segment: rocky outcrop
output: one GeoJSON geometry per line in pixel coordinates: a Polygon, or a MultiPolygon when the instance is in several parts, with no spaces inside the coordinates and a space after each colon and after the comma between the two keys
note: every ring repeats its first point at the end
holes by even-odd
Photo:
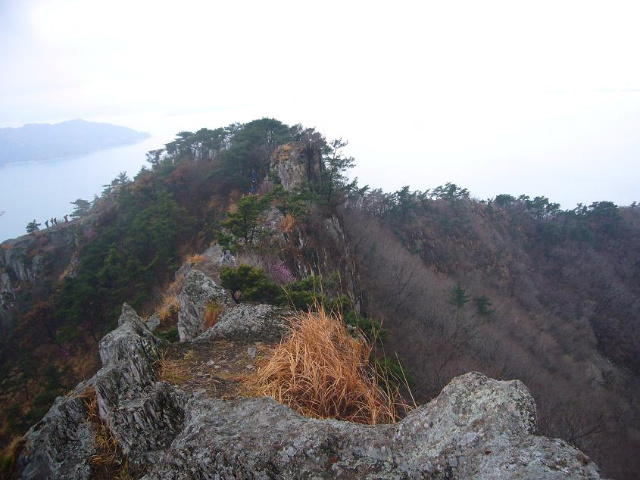
{"type": "Polygon", "coordinates": [[[398,424],[373,427],[332,420],[318,420],[302,417],[269,397],[231,402],[195,397],[186,405],[187,419],[183,431],[175,439],[165,457],[143,479],[148,480],[200,478],[297,478],[446,479],[599,479],[597,467],[579,451],[563,442],[533,435],[535,412],[533,401],[526,387],[519,381],[503,382],[489,379],[478,373],[470,373],[453,380],[436,400],[414,411],[398,424]]]}
{"type": "Polygon", "coordinates": [[[178,320],[178,327],[179,337],[181,341],[192,340],[205,331],[206,310],[208,305],[216,305],[220,308],[228,307],[230,303],[229,297],[226,291],[203,273],[197,270],[190,270],[185,274],[182,290],[178,297],[180,305],[178,320]]]}
{"type": "MultiPolygon", "coordinates": [[[[520,381],[496,381],[475,372],[454,379],[434,401],[418,408],[397,424],[371,427],[347,422],[306,418],[270,398],[239,398],[232,400],[213,398],[201,393],[186,393],[174,385],[157,381],[153,367],[159,342],[131,308],[125,305],[117,328],[101,341],[100,352],[104,367],[88,382],[80,386],[68,397],[58,399],[49,413],[28,432],[26,445],[20,460],[24,478],[89,478],[92,469],[90,459],[96,449],[95,434],[82,394],[91,388],[95,389],[100,420],[108,427],[128,461],[132,476],[146,480],[207,478],[234,479],[346,478],[427,479],[599,479],[598,469],[584,454],[562,441],[536,436],[536,414],[534,402],[527,388],[520,381]]],[[[242,305],[230,308],[213,328],[197,339],[227,339],[231,343],[253,342],[256,337],[281,335],[284,329],[282,313],[272,307],[242,305]]]]}
{"type": "Polygon", "coordinates": [[[110,428],[124,454],[137,465],[145,463],[157,451],[167,447],[182,425],[184,400],[181,392],[174,390],[166,383],[157,381],[154,366],[157,356],[158,339],[153,336],[143,320],[138,316],[132,308],[125,304],[119,319],[119,327],[105,336],[100,343],[100,356],[104,367],[95,375],[95,388],[100,417],[110,428]]]}
{"type": "Polygon", "coordinates": [[[27,479],[90,479],[91,467],[89,460],[96,452],[95,432],[92,423],[88,420],[89,414],[82,394],[86,389],[87,385],[82,385],[69,397],[59,397],[44,418],[30,429],[26,436],[27,441],[21,456],[21,462],[24,466],[22,478],[27,479]]]}
{"type": "Polygon", "coordinates": [[[184,418],[184,394],[166,383],[157,381],[154,366],[159,340],[152,335],[141,318],[125,303],[119,321],[119,327],[104,337],[100,343],[100,355],[103,366],[92,379],[80,385],[67,397],[59,397],[47,415],[26,434],[26,443],[19,462],[24,466],[23,479],[76,479],[91,478],[92,468],[91,458],[96,452],[97,447],[95,438],[99,435],[96,424],[92,422],[86,400],[95,394],[100,422],[104,424],[122,452],[128,459],[132,472],[141,471],[154,461],[156,455],[168,446],[181,429],[184,418]]]}
{"type": "Polygon", "coordinates": [[[17,238],[4,241],[0,246],[0,325],[7,326],[11,323],[13,308],[20,303],[20,297],[30,297],[45,280],[53,278],[58,279],[63,270],[67,267],[75,248],[75,234],[73,229],[66,226],[62,226],[38,232],[32,235],[25,235],[17,238]]]}
{"type": "Polygon", "coordinates": [[[196,341],[225,339],[233,341],[241,341],[245,343],[263,341],[277,341],[282,338],[286,330],[286,326],[280,309],[270,305],[260,304],[261,305],[240,304],[221,315],[216,324],[199,337],[196,341]]]}
{"type": "Polygon", "coordinates": [[[285,190],[291,190],[296,186],[304,182],[316,180],[320,179],[323,167],[321,150],[312,140],[305,142],[291,142],[276,149],[272,155],[271,160],[270,169],[278,174],[281,183],[285,190]]]}

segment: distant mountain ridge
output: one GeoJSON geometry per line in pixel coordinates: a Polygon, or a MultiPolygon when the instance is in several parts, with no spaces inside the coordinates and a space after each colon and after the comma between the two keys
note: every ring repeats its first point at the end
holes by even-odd
{"type": "Polygon", "coordinates": [[[27,124],[19,128],[0,128],[0,166],[13,163],[36,162],[84,154],[118,146],[134,144],[150,136],[148,133],[136,131],[130,128],[104,123],[93,122],[77,119],[55,124],[27,124]]]}

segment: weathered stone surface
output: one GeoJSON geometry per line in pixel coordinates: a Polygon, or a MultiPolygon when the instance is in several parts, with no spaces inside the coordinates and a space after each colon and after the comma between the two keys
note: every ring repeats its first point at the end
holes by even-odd
{"type": "Polygon", "coordinates": [[[65,227],[53,228],[41,231],[33,235],[24,235],[15,239],[10,239],[3,242],[0,247],[0,298],[0,326],[10,325],[13,320],[12,311],[16,304],[17,297],[15,292],[19,291],[26,292],[45,280],[48,275],[55,278],[62,273],[66,259],[70,259],[75,247],[75,236],[73,230],[65,227]]]}
{"type": "Polygon", "coordinates": [[[239,304],[224,312],[218,320],[216,324],[198,338],[205,340],[227,339],[234,341],[238,340],[247,342],[258,341],[276,341],[281,339],[286,330],[286,325],[283,319],[283,310],[267,304],[239,304]]]}
{"type": "Polygon", "coordinates": [[[203,273],[197,270],[191,270],[185,274],[183,286],[182,290],[178,297],[180,304],[180,311],[178,317],[178,329],[180,341],[190,340],[195,338],[205,330],[205,313],[208,302],[215,302],[220,306],[230,306],[230,300],[226,291],[203,273]]]}
{"type": "MultiPolygon", "coordinates": [[[[88,419],[88,414],[83,398],[75,395],[68,397],[58,397],[50,410],[41,421],[32,427],[26,435],[26,443],[20,458],[20,464],[24,467],[22,479],[67,479],[72,480],[90,478],[91,471],[89,460],[96,451],[93,426],[88,419]]],[[[76,393],[83,391],[85,387],[81,386],[76,393]]]]}
{"type": "MultiPolygon", "coordinates": [[[[333,420],[307,419],[270,398],[224,400],[208,397],[205,388],[188,395],[175,386],[157,380],[152,366],[158,341],[154,338],[134,311],[125,305],[119,327],[101,342],[101,356],[104,366],[89,383],[96,391],[101,419],[107,424],[129,461],[131,474],[146,480],[175,479],[289,479],[293,478],[398,479],[599,479],[598,469],[584,454],[562,441],[536,436],[536,415],[534,402],[527,388],[520,381],[496,381],[474,372],[455,378],[435,400],[415,410],[399,423],[372,427],[333,420]]],[[[89,458],[95,447],[85,406],[81,399],[74,396],[58,400],[44,419],[30,430],[21,460],[25,478],[89,478],[89,458]]],[[[284,326],[280,311],[268,305],[240,305],[229,310],[212,329],[202,336],[250,343],[253,339],[281,333],[284,326]]]]}
{"type": "Polygon", "coordinates": [[[532,435],[535,424],[535,411],[532,398],[523,383],[493,381],[478,373],[470,373],[453,380],[436,400],[416,410],[396,425],[366,426],[331,420],[319,420],[304,418],[269,398],[240,400],[229,402],[199,397],[191,400],[186,406],[187,418],[184,428],[161,461],[145,476],[145,480],[201,478],[242,479],[265,478],[276,479],[298,478],[479,479],[600,479],[595,465],[579,451],[561,441],[532,435]]]}
{"type": "Polygon", "coordinates": [[[135,465],[145,464],[146,458],[155,452],[167,446],[181,427],[184,415],[183,409],[184,399],[182,393],[174,389],[164,382],[158,382],[153,365],[157,358],[157,348],[160,341],[151,334],[145,323],[132,308],[125,304],[119,319],[119,327],[105,336],[100,343],[100,355],[104,367],[95,375],[95,387],[100,417],[105,421],[118,441],[119,446],[135,465]]]}
{"type": "Polygon", "coordinates": [[[319,146],[314,144],[311,140],[307,142],[291,142],[276,149],[271,158],[271,163],[270,168],[277,173],[282,185],[285,190],[290,190],[304,182],[315,180],[320,178],[323,169],[322,154],[319,146]]]}

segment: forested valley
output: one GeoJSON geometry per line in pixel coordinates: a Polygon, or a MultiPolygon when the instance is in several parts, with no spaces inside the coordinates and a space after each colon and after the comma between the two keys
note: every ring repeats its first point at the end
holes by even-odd
{"type": "MultiPolygon", "coordinates": [[[[215,243],[247,262],[242,279],[228,277],[226,287],[237,281],[245,287],[250,276],[255,299],[307,308],[309,292],[321,284],[323,294],[359,326],[377,330],[379,355],[403,366],[414,398],[419,404],[434,398],[453,377],[474,369],[497,379],[519,379],[527,385],[537,401],[541,434],[564,439],[584,451],[613,479],[632,479],[640,467],[640,357],[640,206],[619,206],[605,200],[564,211],[548,198],[498,193],[491,199],[475,199],[467,189],[451,183],[426,190],[383,191],[360,185],[346,175],[355,160],[343,154],[343,140],[328,141],[320,132],[298,125],[291,127],[271,118],[219,128],[180,133],[165,148],[147,153],[148,166],[131,179],[123,172],[92,202],[76,200],[75,220],[55,231],[42,230],[3,244],[3,333],[0,348],[2,423],[0,432],[7,466],[21,435],[44,415],[55,398],[98,369],[97,341],[116,326],[121,304],[126,301],[145,317],[163,311],[161,331],[168,341],[176,341],[174,298],[170,294],[178,269],[215,243]],[[294,153],[305,166],[305,181],[293,187],[272,166],[288,162],[294,153]],[[19,248],[24,268],[33,267],[38,274],[22,275],[8,257],[19,248]],[[336,230],[344,234],[344,244],[334,240],[336,230]]],[[[236,301],[252,301],[247,293],[236,301]]]]}

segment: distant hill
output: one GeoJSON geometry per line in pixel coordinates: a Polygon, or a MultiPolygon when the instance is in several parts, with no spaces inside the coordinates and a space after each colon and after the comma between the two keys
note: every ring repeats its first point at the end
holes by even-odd
{"type": "Polygon", "coordinates": [[[124,127],[103,123],[91,122],[79,119],[55,124],[28,124],[18,128],[6,128],[0,129],[0,166],[12,163],[35,162],[86,154],[91,152],[118,146],[134,144],[150,136],[148,133],[140,132],[124,127]]]}

